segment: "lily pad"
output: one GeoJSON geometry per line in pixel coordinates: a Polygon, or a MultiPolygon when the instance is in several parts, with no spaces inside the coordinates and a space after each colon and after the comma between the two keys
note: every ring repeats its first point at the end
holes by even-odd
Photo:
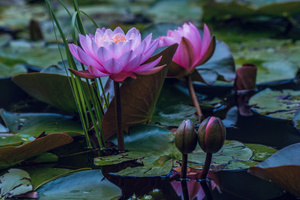
{"type": "Polygon", "coordinates": [[[45,184],[56,179],[81,171],[90,170],[90,168],[83,168],[75,170],[68,169],[64,168],[40,168],[34,167],[36,168],[28,167],[30,168],[25,167],[26,173],[27,171],[30,175],[32,184],[34,190],[36,190],[45,184]]]}
{"type": "Polygon", "coordinates": [[[58,132],[63,133],[67,133],[73,136],[83,135],[83,132],[80,121],[77,119],[75,119],[71,116],[67,116],[58,114],[48,113],[13,113],[7,112],[1,109],[0,114],[10,132],[14,133],[22,137],[24,142],[33,140],[43,132],[45,131],[47,135],[48,134],[58,132]]]}
{"type": "Polygon", "coordinates": [[[174,2],[166,1],[159,1],[153,5],[150,9],[147,9],[146,15],[152,19],[155,23],[166,22],[180,23],[180,24],[186,21],[186,19],[197,21],[201,19],[202,11],[201,7],[198,7],[192,4],[185,1],[172,1],[174,2]]]}
{"type": "Polygon", "coordinates": [[[200,66],[196,67],[197,71],[208,84],[214,84],[217,79],[220,80],[228,82],[233,81],[235,78],[235,65],[234,60],[229,48],[226,44],[227,43],[217,41],[216,44],[215,50],[213,55],[207,62],[200,66]],[[212,77],[212,73],[214,73],[213,75],[212,77]]]}
{"type": "Polygon", "coordinates": [[[300,143],[296,143],[286,147],[271,156],[271,157],[255,166],[248,169],[248,172],[263,179],[276,183],[288,191],[297,196],[300,196],[300,166],[299,154],[300,150],[300,143]]]}
{"type": "Polygon", "coordinates": [[[268,88],[251,97],[249,103],[255,111],[262,115],[265,115],[277,118],[291,120],[294,116],[297,111],[298,111],[300,103],[300,91],[289,90],[275,91],[268,88]]]}
{"type": "Polygon", "coordinates": [[[176,127],[185,119],[189,119],[193,121],[195,124],[197,121],[197,117],[193,114],[196,112],[196,108],[192,106],[180,104],[176,104],[178,105],[171,105],[162,109],[155,109],[157,110],[155,114],[154,112],[152,119],[152,123],[159,123],[160,125],[171,126],[176,126],[176,127]]]}
{"type": "MultiPolygon", "coordinates": [[[[172,163],[170,159],[174,153],[178,153],[171,141],[173,138],[173,134],[169,130],[161,128],[156,126],[150,125],[144,125],[140,124],[131,127],[130,131],[130,135],[124,136],[125,148],[129,152],[122,153],[118,155],[101,157],[95,159],[95,164],[101,166],[102,166],[120,163],[127,161],[134,160],[143,165],[144,166],[140,166],[132,168],[129,167],[116,173],[123,176],[138,176],[136,177],[155,176],[166,175],[171,171],[172,167],[172,163]]],[[[112,142],[116,142],[114,139],[112,142]]]]}
{"type": "Polygon", "coordinates": [[[74,173],[70,175],[53,180],[47,183],[40,187],[37,191],[39,194],[39,199],[42,200],[59,199],[63,200],[68,199],[85,199],[94,200],[103,199],[107,199],[107,200],[116,198],[121,195],[121,189],[120,189],[106,179],[105,179],[100,170],[90,170],[84,171],[74,173]]]}
{"type": "Polygon", "coordinates": [[[17,64],[10,66],[5,65],[1,63],[0,64],[0,69],[1,73],[0,74],[0,78],[9,77],[13,76],[17,74],[23,73],[27,73],[27,68],[22,64],[17,64]]]}
{"type": "Polygon", "coordinates": [[[65,53],[63,48],[61,48],[61,54],[57,46],[57,45],[50,46],[46,46],[42,45],[39,43],[30,43],[23,41],[9,46],[0,50],[0,56],[7,58],[14,59],[21,59],[25,61],[28,65],[40,68],[44,68],[53,65],[57,64],[58,62],[62,60],[62,59],[61,55],[65,58],[65,53]]]}
{"type": "Polygon", "coordinates": [[[0,168],[6,168],[15,165],[28,159],[35,156],[61,146],[67,144],[71,143],[73,141],[72,137],[69,136],[65,134],[59,133],[53,133],[46,136],[39,138],[36,139],[23,145],[17,147],[13,146],[9,146],[0,148],[0,168]]]}
{"type": "MultiPolygon", "coordinates": [[[[130,136],[125,136],[125,148],[129,151],[116,155],[95,158],[95,164],[101,166],[111,165],[133,161],[137,163],[137,167],[128,167],[115,174],[125,176],[135,176],[139,177],[154,176],[159,176],[168,174],[173,165],[174,161],[181,159],[181,153],[176,148],[173,142],[174,136],[171,132],[165,129],[149,125],[136,125],[131,128],[129,132],[130,136]]],[[[225,141],[223,148],[217,153],[213,154],[211,169],[216,171],[225,170],[231,170],[244,169],[257,164],[258,162],[268,158],[275,151],[273,148],[261,145],[250,144],[246,144],[236,141],[225,141]]],[[[190,154],[188,160],[190,166],[197,169],[201,169],[205,161],[206,153],[203,152],[199,146],[198,146],[194,152],[190,154]]],[[[117,142],[115,140],[111,142],[117,142]]]]}
{"type": "Polygon", "coordinates": [[[26,193],[32,191],[33,188],[32,187],[29,174],[25,171],[20,169],[10,169],[7,173],[0,177],[0,188],[1,194],[0,198],[3,199],[7,199],[5,198],[9,197],[26,193]]]}
{"type": "Polygon", "coordinates": [[[0,148],[6,146],[18,146],[22,144],[23,142],[22,137],[18,136],[20,135],[6,133],[2,133],[2,135],[0,132],[0,148]]]}
{"type": "MultiPolygon", "coordinates": [[[[38,73],[21,74],[14,76],[12,80],[25,91],[32,96],[41,101],[52,105],[63,110],[71,112],[77,112],[77,106],[71,89],[70,82],[70,77],[64,75],[47,73],[40,73],[36,72],[38,73]]],[[[82,80],[82,83],[85,89],[88,90],[88,84],[82,80]]],[[[87,98],[90,98],[89,94],[87,98]]]]}

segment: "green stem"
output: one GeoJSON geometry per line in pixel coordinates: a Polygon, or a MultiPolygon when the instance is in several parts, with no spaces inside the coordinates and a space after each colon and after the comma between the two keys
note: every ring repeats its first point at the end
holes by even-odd
{"type": "Polygon", "coordinates": [[[114,81],[114,86],[115,98],[116,102],[115,109],[116,118],[117,132],[118,148],[119,152],[123,152],[125,150],[124,145],[124,141],[122,125],[122,117],[121,100],[119,84],[118,82],[114,81]]]}
{"type": "Polygon", "coordinates": [[[203,117],[203,116],[198,100],[192,83],[191,74],[190,74],[186,76],[186,83],[188,87],[189,93],[194,106],[195,107],[197,111],[196,112],[198,116],[199,120],[199,122],[201,122],[203,117]]]}
{"type": "Polygon", "coordinates": [[[200,177],[201,181],[203,179],[206,179],[206,177],[210,168],[212,157],[212,153],[207,153],[206,156],[206,158],[204,166],[201,174],[200,177]]]}

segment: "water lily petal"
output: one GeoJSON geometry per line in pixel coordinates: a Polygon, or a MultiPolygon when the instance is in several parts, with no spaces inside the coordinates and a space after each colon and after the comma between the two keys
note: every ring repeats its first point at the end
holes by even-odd
{"type": "Polygon", "coordinates": [[[80,44],[84,51],[89,55],[95,59],[96,57],[96,52],[93,51],[92,42],[91,38],[89,36],[85,36],[80,34],[79,35],[80,44]]]}
{"type": "Polygon", "coordinates": [[[115,28],[115,30],[113,32],[113,34],[118,34],[119,33],[123,35],[125,35],[124,31],[119,27],[115,28]]]}
{"type": "Polygon", "coordinates": [[[86,53],[80,48],[77,48],[78,53],[78,57],[81,59],[79,61],[85,65],[88,66],[90,65],[98,69],[99,70],[103,70],[103,66],[102,66],[93,58],[86,53]]]}
{"type": "Polygon", "coordinates": [[[203,38],[202,43],[202,48],[201,57],[203,57],[203,56],[206,52],[210,43],[211,39],[210,31],[209,30],[206,24],[204,24],[203,38]]]}
{"type": "Polygon", "coordinates": [[[120,73],[123,69],[123,68],[122,64],[118,61],[115,59],[113,58],[109,60],[104,63],[103,64],[104,67],[109,73],[114,74],[120,73]]]}
{"type": "Polygon", "coordinates": [[[130,77],[135,79],[137,78],[135,74],[131,72],[121,72],[121,73],[110,75],[110,78],[115,81],[120,82],[124,81],[126,78],[130,77]]]}
{"type": "Polygon", "coordinates": [[[164,67],[167,65],[165,65],[161,66],[155,67],[146,71],[139,72],[135,72],[136,74],[143,75],[149,75],[154,74],[158,72],[164,67]]]}
{"type": "Polygon", "coordinates": [[[152,57],[150,56],[154,53],[158,46],[158,42],[160,41],[156,40],[152,42],[148,47],[149,48],[145,50],[143,54],[145,59],[145,60],[140,61],[142,62],[142,63],[146,61],[149,57],[152,57]]]}
{"type": "Polygon", "coordinates": [[[108,74],[110,73],[105,73],[100,71],[92,66],[88,66],[88,71],[92,74],[97,77],[102,77],[110,75],[108,74]]]}
{"type": "Polygon", "coordinates": [[[145,55],[141,54],[139,55],[138,55],[134,58],[128,63],[126,64],[128,65],[124,66],[124,70],[123,71],[127,72],[132,71],[140,66],[140,64],[141,64],[144,57],[144,56],[145,55]]]}
{"type": "Polygon", "coordinates": [[[69,68],[69,72],[70,71],[75,75],[82,78],[86,78],[91,79],[96,78],[98,77],[92,74],[87,70],[77,71],[73,69],[69,68]]]}
{"type": "Polygon", "coordinates": [[[110,51],[103,47],[100,47],[97,52],[97,57],[99,62],[102,63],[106,62],[107,61],[112,58],[112,55],[110,51]]]}
{"type": "Polygon", "coordinates": [[[116,43],[113,42],[109,44],[107,48],[110,52],[113,58],[117,59],[122,55],[122,51],[116,43]]]}
{"type": "Polygon", "coordinates": [[[189,40],[188,40],[184,37],[182,37],[181,41],[177,50],[173,58],[175,62],[182,66],[183,67],[187,70],[189,71],[193,66],[192,67],[194,56],[193,47],[189,40]]]}
{"type": "Polygon", "coordinates": [[[133,59],[137,56],[136,55],[132,50],[122,55],[118,60],[122,65],[124,67],[133,59]]]}
{"type": "Polygon", "coordinates": [[[78,55],[78,49],[79,47],[77,45],[73,44],[68,44],[69,48],[70,51],[73,56],[80,62],[81,62],[81,60],[78,55]]]}
{"type": "Polygon", "coordinates": [[[133,72],[138,73],[138,72],[140,73],[144,72],[151,71],[151,69],[155,67],[160,61],[162,57],[161,55],[160,57],[153,61],[142,65],[136,69],[134,70],[133,71],[133,72]]]}

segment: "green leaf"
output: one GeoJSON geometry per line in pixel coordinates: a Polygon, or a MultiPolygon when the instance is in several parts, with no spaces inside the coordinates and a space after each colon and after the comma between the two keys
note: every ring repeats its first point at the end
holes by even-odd
{"type": "MultiPolygon", "coordinates": [[[[116,155],[99,157],[94,160],[95,164],[101,166],[111,165],[123,163],[129,161],[134,161],[139,165],[135,167],[128,167],[115,174],[126,176],[135,176],[140,177],[155,176],[159,176],[168,174],[176,160],[180,160],[182,156],[173,143],[174,136],[169,130],[151,125],[136,125],[131,127],[129,134],[125,136],[125,148],[127,152],[116,155]]],[[[244,169],[255,165],[259,162],[269,157],[273,153],[277,151],[273,148],[261,145],[250,144],[246,144],[236,141],[225,141],[225,143],[221,150],[213,155],[211,168],[216,171],[225,170],[229,170],[244,169]]],[[[199,146],[197,146],[196,150],[188,156],[189,165],[194,168],[201,169],[205,161],[206,153],[203,152],[199,146]]],[[[116,143],[116,140],[111,141],[116,143]]]]}
{"type": "MultiPolygon", "coordinates": [[[[21,74],[13,77],[13,82],[15,83],[32,96],[41,101],[55,106],[63,110],[71,112],[77,112],[77,108],[71,88],[70,83],[70,77],[63,75],[47,73],[31,73],[29,74],[21,74]]],[[[87,91],[88,84],[86,82],[82,82],[87,91]]]]}
{"type": "Polygon", "coordinates": [[[10,66],[8,66],[4,64],[3,65],[0,61],[0,78],[9,77],[13,76],[17,74],[23,73],[27,73],[27,69],[26,68],[23,64],[17,64],[10,66]]]}
{"type": "Polygon", "coordinates": [[[193,114],[196,112],[196,108],[192,106],[180,104],[176,104],[178,105],[171,105],[162,109],[154,109],[157,111],[153,114],[152,123],[159,123],[160,125],[171,126],[176,126],[176,127],[185,119],[189,119],[193,121],[195,124],[197,121],[197,117],[193,114]]]}
{"type": "MultiPolygon", "coordinates": [[[[36,43],[29,43],[24,41],[20,41],[8,47],[0,49],[0,56],[11,59],[17,59],[24,60],[26,64],[40,68],[44,68],[53,65],[57,64],[62,58],[57,46],[45,46],[44,44],[36,43]]],[[[62,49],[63,56],[65,57],[64,51],[62,49]]]]}
{"type": "Polygon", "coordinates": [[[47,183],[40,187],[37,191],[39,194],[39,199],[42,200],[59,199],[63,200],[68,199],[85,199],[94,200],[105,199],[109,200],[120,196],[121,194],[121,189],[120,189],[106,179],[105,179],[100,170],[89,170],[87,171],[82,171],[74,173],[70,175],[53,180],[47,183]]]}
{"type": "Polygon", "coordinates": [[[10,132],[14,133],[22,137],[24,141],[29,141],[40,135],[44,131],[48,134],[57,132],[69,134],[73,136],[79,135],[83,135],[82,130],[81,122],[77,119],[75,119],[71,116],[62,115],[58,114],[50,113],[11,113],[4,110],[0,108],[0,114],[10,132]]]}
{"type": "Polygon", "coordinates": [[[145,14],[152,19],[155,23],[166,22],[170,22],[182,24],[186,21],[183,19],[196,20],[194,21],[199,20],[202,14],[202,10],[201,8],[194,5],[185,1],[173,1],[171,4],[170,1],[159,1],[153,5],[150,9],[147,9],[145,14]]]}
{"type": "Polygon", "coordinates": [[[275,91],[272,90],[268,88],[264,90],[263,90],[251,97],[250,102],[249,100],[249,105],[251,105],[255,111],[262,115],[265,115],[277,118],[290,120],[292,119],[299,108],[300,96],[300,91],[289,90],[275,91]]]}
{"type": "MultiPolygon", "coordinates": [[[[95,164],[100,166],[120,163],[131,160],[135,160],[138,162],[144,165],[132,168],[127,168],[117,173],[122,176],[127,175],[142,177],[149,176],[153,176],[166,175],[171,171],[172,167],[172,163],[170,159],[174,153],[178,154],[176,149],[171,141],[174,138],[172,133],[168,130],[156,126],[139,124],[131,127],[130,131],[130,135],[124,135],[125,144],[125,148],[128,152],[113,156],[109,156],[101,157],[95,159],[95,164]],[[166,155],[167,159],[163,159],[166,155]]],[[[115,140],[111,142],[116,142],[115,140]]]]}
{"type": "Polygon", "coordinates": [[[22,144],[23,142],[22,137],[21,137],[18,135],[6,133],[0,133],[0,149],[1,147],[10,146],[18,146],[22,144]]]}
{"type": "Polygon", "coordinates": [[[90,170],[90,168],[83,168],[75,170],[68,169],[64,168],[43,168],[33,167],[35,168],[29,167],[25,167],[25,170],[30,174],[32,185],[34,190],[36,190],[42,186],[43,185],[51,181],[74,173],[79,171],[90,170]]]}
{"type": "Polygon", "coordinates": [[[38,155],[61,146],[67,144],[71,143],[73,140],[71,137],[65,134],[59,133],[53,133],[43,137],[35,139],[35,140],[27,143],[18,147],[10,146],[0,148],[0,168],[6,168],[17,164],[21,162],[26,161],[25,160],[38,155]]]}
{"type": "Polygon", "coordinates": [[[1,194],[0,198],[2,199],[2,198],[6,199],[6,197],[11,197],[11,196],[23,194],[29,192],[33,190],[31,183],[29,174],[25,171],[18,169],[10,169],[7,173],[0,177],[0,188],[1,194]]]}
{"type": "Polygon", "coordinates": [[[217,41],[214,53],[213,55],[207,62],[200,66],[196,67],[197,71],[208,84],[214,84],[217,79],[220,80],[228,82],[233,81],[235,78],[235,65],[233,57],[226,43],[217,41]]]}
{"type": "Polygon", "coordinates": [[[299,157],[300,147],[300,143],[296,143],[286,147],[280,150],[264,161],[260,163],[255,166],[248,169],[248,172],[263,179],[268,180],[277,184],[291,193],[297,196],[300,196],[300,162],[299,157]]]}

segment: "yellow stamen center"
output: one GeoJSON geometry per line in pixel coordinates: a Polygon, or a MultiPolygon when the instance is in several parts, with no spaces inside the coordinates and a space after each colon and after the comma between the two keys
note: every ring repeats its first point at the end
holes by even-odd
{"type": "Polygon", "coordinates": [[[116,44],[121,41],[126,41],[126,39],[124,35],[120,33],[119,33],[115,35],[111,38],[112,42],[113,40],[116,44]]]}

